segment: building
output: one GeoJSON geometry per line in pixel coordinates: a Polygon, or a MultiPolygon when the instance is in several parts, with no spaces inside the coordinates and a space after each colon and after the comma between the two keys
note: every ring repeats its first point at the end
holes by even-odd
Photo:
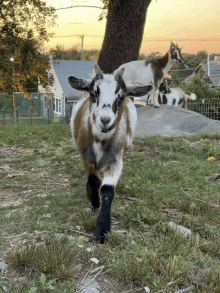
{"type": "Polygon", "coordinates": [[[209,61],[208,59],[208,63],[200,63],[196,69],[195,69],[194,73],[185,79],[184,82],[189,83],[191,82],[194,75],[196,75],[200,77],[202,79],[203,83],[211,87],[220,87],[220,56],[215,56],[215,58],[213,61],[209,61]]]}
{"type": "MultiPolygon", "coordinates": [[[[68,76],[72,75],[78,78],[83,78],[88,79],[97,61],[67,60],[53,60],[51,55],[50,57],[51,65],[51,69],[49,74],[53,74],[55,81],[53,85],[49,90],[53,94],[54,104],[54,117],[67,116],[71,116],[71,111],[72,105],[78,101],[82,97],[82,92],[74,89],[70,87],[67,80],[68,76]]],[[[39,86],[39,93],[46,93],[45,89],[39,86]]],[[[48,99],[45,94],[45,108],[47,108],[48,99]]]]}

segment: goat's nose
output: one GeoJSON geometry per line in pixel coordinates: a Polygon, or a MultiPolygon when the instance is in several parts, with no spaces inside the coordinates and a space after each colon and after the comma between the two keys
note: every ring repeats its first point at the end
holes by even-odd
{"type": "Polygon", "coordinates": [[[104,126],[105,125],[106,125],[110,122],[111,118],[107,116],[102,116],[100,119],[104,126]]]}

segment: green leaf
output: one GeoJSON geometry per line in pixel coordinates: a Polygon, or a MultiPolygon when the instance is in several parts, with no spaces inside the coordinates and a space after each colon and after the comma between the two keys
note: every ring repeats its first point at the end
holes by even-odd
{"type": "Polygon", "coordinates": [[[36,293],[37,292],[37,288],[35,287],[31,287],[29,291],[29,293],[36,293]]]}
{"type": "Polygon", "coordinates": [[[53,280],[48,281],[47,285],[48,283],[48,286],[54,284],[56,281],[56,279],[51,279],[53,280]]]}
{"type": "Polygon", "coordinates": [[[42,273],[40,277],[40,282],[44,287],[46,282],[46,278],[45,274],[42,273]]]}

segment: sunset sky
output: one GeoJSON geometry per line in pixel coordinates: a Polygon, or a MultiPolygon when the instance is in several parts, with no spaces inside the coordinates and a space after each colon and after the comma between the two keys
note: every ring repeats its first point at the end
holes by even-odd
{"type": "MultiPolygon", "coordinates": [[[[206,50],[209,54],[214,53],[220,53],[220,7],[219,0],[184,0],[180,1],[172,0],[152,0],[148,10],[143,39],[140,53],[148,54],[152,52],[158,51],[163,54],[167,52],[171,40],[178,43],[179,47],[183,47],[182,53],[196,53],[202,50],[206,50]]],[[[100,22],[97,21],[102,10],[93,8],[73,8],[67,9],[57,10],[58,19],[57,20],[58,27],[48,29],[49,32],[55,32],[55,37],[45,44],[45,49],[49,49],[56,46],[57,43],[63,44],[66,49],[74,45],[80,45],[81,42],[77,35],[85,34],[84,41],[84,49],[101,49],[103,38],[105,31],[106,20],[104,19],[100,22]]],[[[46,0],[47,5],[57,8],[61,8],[79,5],[90,5],[102,7],[102,2],[99,0],[83,0],[79,1],[71,0],[46,0]]]]}

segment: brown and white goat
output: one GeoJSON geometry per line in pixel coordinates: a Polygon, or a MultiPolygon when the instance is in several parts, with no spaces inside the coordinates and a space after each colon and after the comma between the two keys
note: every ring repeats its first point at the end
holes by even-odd
{"type": "Polygon", "coordinates": [[[87,186],[87,196],[91,203],[94,211],[99,209],[95,232],[96,241],[103,243],[105,239],[105,235],[110,231],[111,222],[110,217],[111,206],[114,196],[114,191],[121,174],[123,162],[122,157],[125,150],[131,145],[136,125],[137,115],[135,107],[129,96],[140,96],[145,95],[152,89],[152,85],[144,86],[133,86],[125,84],[122,76],[124,71],[123,67],[115,76],[102,73],[96,64],[95,69],[95,77],[92,79],[81,79],[71,76],[68,77],[68,81],[71,87],[75,89],[88,92],[88,94],[81,98],[72,111],[72,116],[70,122],[73,138],[81,155],[83,166],[88,176],[87,186]]]}
{"type": "Polygon", "coordinates": [[[151,91],[150,98],[151,104],[156,107],[160,107],[158,101],[159,87],[163,79],[165,74],[170,70],[174,63],[179,62],[184,62],[181,53],[181,49],[176,45],[172,41],[170,47],[168,51],[163,57],[155,59],[148,60],[134,61],[121,65],[118,69],[114,71],[114,75],[122,69],[120,68],[126,68],[124,73],[123,78],[126,83],[137,85],[142,85],[153,84],[153,90],[151,91]]]}

